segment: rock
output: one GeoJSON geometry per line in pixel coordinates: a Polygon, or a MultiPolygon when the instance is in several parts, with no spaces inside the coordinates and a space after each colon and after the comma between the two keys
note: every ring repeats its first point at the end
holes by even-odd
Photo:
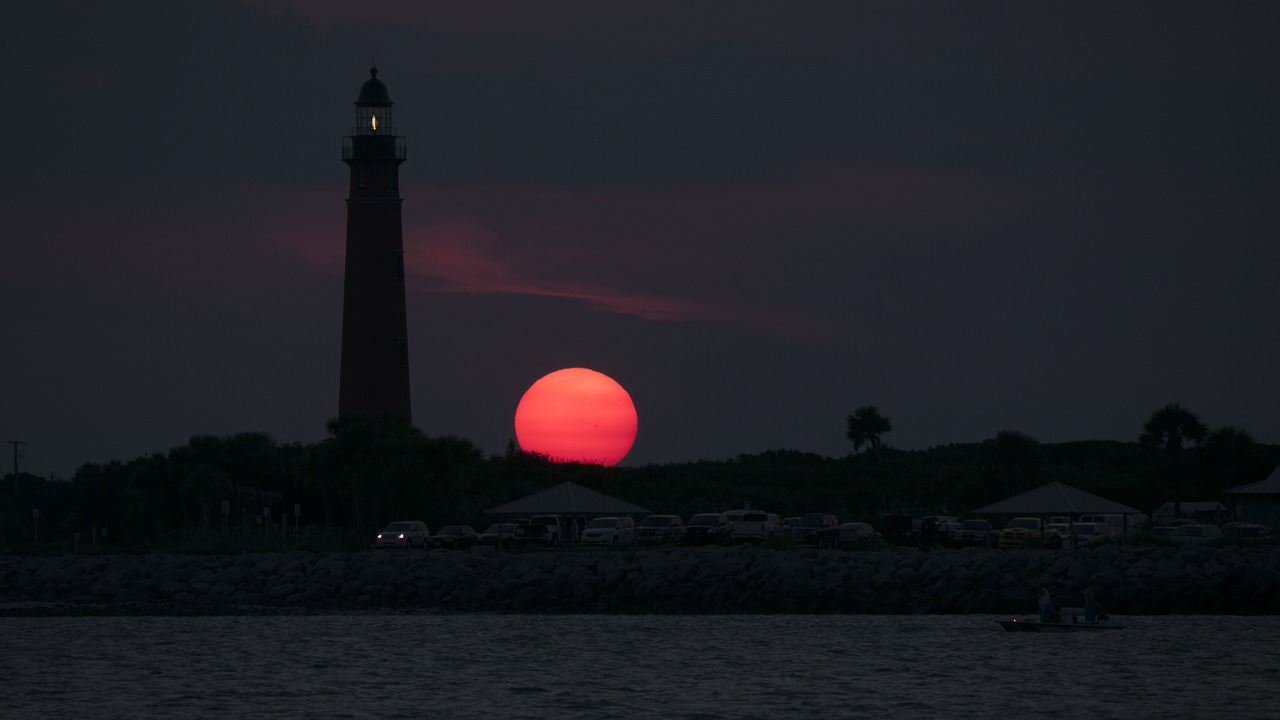
{"type": "Polygon", "coordinates": [[[266,598],[274,600],[288,597],[296,592],[296,585],[292,583],[281,583],[272,587],[264,593],[266,598]]]}
{"type": "Polygon", "coordinates": [[[216,584],[221,584],[238,585],[244,580],[244,572],[238,568],[232,567],[221,570],[213,575],[212,582],[216,584]]]}
{"type": "Polygon", "coordinates": [[[273,607],[341,608],[359,606],[507,612],[722,612],[1031,613],[1034,583],[1044,580],[1061,604],[1077,604],[1085,586],[1092,584],[1103,605],[1113,613],[1280,613],[1280,550],[1276,548],[1115,546],[1079,550],[947,551],[884,550],[872,552],[808,549],[799,552],[741,545],[733,548],[645,548],[623,551],[499,553],[273,553],[232,556],[0,557],[0,600],[15,603],[43,600],[71,604],[144,603],[162,613],[167,606],[190,608],[267,604],[273,607]]]}
{"type": "Polygon", "coordinates": [[[186,593],[189,589],[187,583],[175,580],[160,582],[158,589],[159,594],[166,598],[172,598],[179,593],[186,593]]]}

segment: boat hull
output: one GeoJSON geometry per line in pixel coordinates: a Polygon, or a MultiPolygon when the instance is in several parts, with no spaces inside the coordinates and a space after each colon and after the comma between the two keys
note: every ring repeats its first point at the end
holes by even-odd
{"type": "Polygon", "coordinates": [[[1042,622],[1037,618],[1030,617],[1026,618],[997,621],[1006,632],[1034,632],[1051,633],[1074,632],[1094,632],[1110,630],[1119,630],[1125,627],[1124,623],[1114,620],[1102,620],[1091,623],[1082,621],[1050,622],[1042,622]]]}

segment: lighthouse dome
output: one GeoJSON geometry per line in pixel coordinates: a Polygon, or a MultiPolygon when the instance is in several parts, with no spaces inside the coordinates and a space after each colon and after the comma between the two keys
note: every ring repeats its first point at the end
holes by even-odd
{"type": "Polygon", "coordinates": [[[373,66],[370,70],[370,79],[364,82],[355,103],[358,106],[381,105],[393,105],[384,82],[377,79],[377,68],[373,66]]]}

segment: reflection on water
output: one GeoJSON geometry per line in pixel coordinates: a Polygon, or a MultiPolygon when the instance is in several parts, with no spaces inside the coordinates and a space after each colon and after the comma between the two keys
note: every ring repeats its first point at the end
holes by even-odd
{"type": "Polygon", "coordinates": [[[334,615],[330,616],[0,618],[0,717],[30,717],[51,712],[72,717],[406,717],[594,718],[657,714],[665,718],[893,717],[944,712],[947,718],[1183,718],[1275,718],[1269,695],[1280,676],[1280,618],[1138,616],[1118,633],[1048,634],[1002,632],[992,616],[692,616],[334,615]]]}

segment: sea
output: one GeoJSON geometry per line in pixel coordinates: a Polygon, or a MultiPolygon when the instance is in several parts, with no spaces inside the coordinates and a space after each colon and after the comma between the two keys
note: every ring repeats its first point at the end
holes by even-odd
{"type": "Polygon", "coordinates": [[[34,617],[0,617],[0,718],[231,718],[602,719],[944,718],[948,720],[1280,718],[1280,617],[1200,616],[1131,617],[1120,631],[1058,634],[1006,633],[991,615],[924,616],[365,614],[325,615],[34,617]]]}

